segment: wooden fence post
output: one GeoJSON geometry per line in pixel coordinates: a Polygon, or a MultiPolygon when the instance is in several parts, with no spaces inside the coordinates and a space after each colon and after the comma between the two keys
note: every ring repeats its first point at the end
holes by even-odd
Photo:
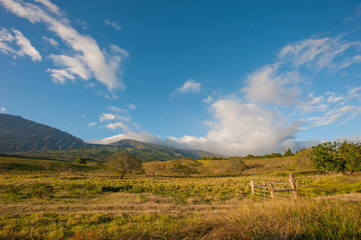
{"type": "Polygon", "coordinates": [[[289,174],[289,181],[291,185],[291,187],[293,191],[292,190],[292,194],[295,200],[296,198],[297,200],[297,196],[298,196],[296,187],[295,180],[293,174],[289,174]]]}
{"type": "Polygon", "coordinates": [[[251,180],[251,186],[252,196],[254,196],[254,182],[255,181],[251,180]]]}
{"type": "Polygon", "coordinates": [[[266,192],[267,188],[266,183],[264,180],[262,184],[264,186],[263,197],[266,198],[266,192]]]}
{"type": "Polygon", "coordinates": [[[269,185],[271,196],[273,201],[275,201],[277,197],[276,198],[276,193],[272,183],[269,184],[269,185]]]}

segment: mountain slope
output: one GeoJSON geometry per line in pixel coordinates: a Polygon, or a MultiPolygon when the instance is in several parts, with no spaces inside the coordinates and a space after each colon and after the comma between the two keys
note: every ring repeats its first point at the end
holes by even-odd
{"type": "Polygon", "coordinates": [[[86,143],[79,139],[67,133],[54,128],[25,119],[21,117],[7,114],[0,114],[0,152],[5,152],[9,153],[42,150],[57,150],[78,148],[86,146],[86,143]]]}
{"type": "Polygon", "coordinates": [[[128,139],[107,144],[110,146],[113,146],[131,149],[135,149],[152,152],[161,152],[165,154],[167,154],[174,157],[174,158],[189,157],[195,158],[208,157],[217,157],[221,155],[217,154],[212,153],[199,150],[191,150],[177,149],[169,147],[162,146],[154,144],[146,143],[128,139]]]}

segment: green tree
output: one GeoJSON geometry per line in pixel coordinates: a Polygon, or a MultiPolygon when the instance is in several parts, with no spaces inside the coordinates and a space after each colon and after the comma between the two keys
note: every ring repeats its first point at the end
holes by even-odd
{"type": "Polygon", "coordinates": [[[361,171],[361,145],[358,143],[349,143],[345,141],[342,144],[337,142],[332,143],[328,142],[321,144],[313,148],[311,155],[311,159],[313,160],[314,166],[318,169],[340,172],[345,173],[348,171],[352,173],[355,171],[361,171]]]}
{"type": "Polygon", "coordinates": [[[120,175],[120,179],[124,179],[123,178],[128,172],[129,174],[136,173],[143,173],[144,171],[142,166],[142,162],[138,159],[127,153],[115,153],[108,158],[110,167],[117,171],[120,175]]]}
{"type": "Polygon", "coordinates": [[[247,159],[254,159],[257,157],[251,154],[249,154],[244,157],[247,159]]]}
{"type": "Polygon", "coordinates": [[[296,154],[292,153],[292,152],[290,148],[288,148],[286,152],[285,150],[285,153],[282,155],[285,157],[293,156],[296,154]]]}
{"type": "Polygon", "coordinates": [[[191,158],[182,158],[180,159],[176,159],[171,161],[170,164],[170,169],[172,172],[181,174],[187,176],[187,178],[189,178],[191,174],[198,173],[199,171],[198,169],[202,164],[196,160],[191,158]]]}
{"type": "Polygon", "coordinates": [[[87,159],[84,157],[78,157],[75,161],[76,164],[86,164],[87,163],[87,159]]]}
{"type": "Polygon", "coordinates": [[[344,142],[338,147],[337,151],[337,155],[344,163],[344,170],[347,171],[351,172],[351,174],[355,171],[361,171],[361,144],[344,142]]]}
{"type": "Polygon", "coordinates": [[[267,154],[263,157],[266,158],[277,158],[282,157],[282,154],[280,153],[270,153],[272,154],[267,154]]]}

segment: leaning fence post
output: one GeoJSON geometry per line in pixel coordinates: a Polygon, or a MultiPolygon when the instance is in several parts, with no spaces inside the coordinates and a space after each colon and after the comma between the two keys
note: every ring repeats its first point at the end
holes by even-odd
{"type": "Polygon", "coordinates": [[[292,190],[292,194],[295,200],[296,198],[297,200],[297,196],[298,196],[296,187],[295,180],[293,174],[289,174],[289,181],[291,185],[293,192],[292,190]]]}
{"type": "Polygon", "coordinates": [[[276,200],[276,192],[275,191],[272,183],[270,183],[269,186],[270,191],[273,202],[274,201],[276,200]]]}
{"type": "Polygon", "coordinates": [[[251,180],[251,186],[252,196],[254,196],[254,182],[255,181],[251,180]]]}

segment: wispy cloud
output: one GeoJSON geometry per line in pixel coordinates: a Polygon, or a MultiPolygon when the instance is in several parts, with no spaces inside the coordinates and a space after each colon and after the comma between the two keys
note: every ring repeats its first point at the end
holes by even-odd
{"type": "Polygon", "coordinates": [[[209,95],[206,99],[202,99],[203,102],[209,104],[211,104],[214,99],[210,96],[209,95]]]}
{"type": "Polygon", "coordinates": [[[112,27],[116,30],[118,31],[122,30],[122,29],[118,22],[109,20],[110,19],[105,19],[104,21],[106,24],[107,25],[112,27]]]}
{"type": "Polygon", "coordinates": [[[130,130],[124,123],[120,122],[115,122],[117,123],[111,123],[105,126],[105,127],[109,129],[114,130],[118,128],[122,129],[125,132],[129,132],[130,130]]]}
{"type": "Polygon", "coordinates": [[[92,122],[88,124],[88,128],[92,128],[92,127],[96,126],[96,122],[92,122]]]}
{"type": "Polygon", "coordinates": [[[129,103],[127,103],[127,105],[130,111],[131,110],[135,110],[136,108],[137,107],[133,104],[129,103]]]}
{"type": "Polygon", "coordinates": [[[52,38],[51,38],[44,36],[43,37],[44,41],[45,40],[53,46],[53,47],[58,48],[59,44],[57,41],[52,38]]]}
{"type": "Polygon", "coordinates": [[[356,7],[352,16],[345,19],[347,23],[351,22],[360,18],[361,18],[361,3],[359,3],[356,7]]]}
{"type": "Polygon", "coordinates": [[[113,114],[108,113],[104,113],[100,115],[99,118],[99,122],[101,123],[105,121],[106,120],[112,120],[116,119],[116,116],[113,114]]]}
{"type": "Polygon", "coordinates": [[[108,108],[108,109],[115,112],[119,112],[123,113],[127,112],[127,110],[113,106],[109,107],[108,108]]]}
{"type": "Polygon", "coordinates": [[[64,84],[66,81],[70,79],[70,80],[74,81],[75,79],[74,75],[71,74],[67,71],[63,69],[46,69],[48,70],[46,71],[51,73],[51,77],[53,78],[53,82],[61,84],[64,84]]]}
{"type": "Polygon", "coordinates": [[[74,57],[63,55],[55,55],[51,54],[49,59],[52,59],[56,65],[63,67],[66,67],[63,70],[67,72],[70,77],[71,80],[75,79],[74,75],[76,75],[81,78],[85,80],[87,80],[91,77],[89,69],[76,57],[74,57]]]}
{"type": "Polygon", "coordinates": [[[183,85],[175,90],[171,95],[171,98],[178,97],[178,96],[182,96],[183,94],[192,93],[199,93],[201,89],[201,83],[200,83],[193,79],[187,79],[189,80],[185,81],[183,85]]]}
{"type": "Polygon", "coordinates": [[[57,15],[61,16],[62,14],[60,9],[56,5],[52,3],[48,0],[34,0],[35,2],[40,3],[46,7],[49,11],[56,14],[57,15]]]}
{"type": "Polygon", "coordinates": [[[332,69],[347,66],[353,63],[351,61],[348,65],[344,61],[348,59],[343,56],[344,52],[352,48],[356,48],[357,51],[361,46],[361,42],[349,42],[344,40],[340,37],[332,38],[326,37],[324,38],[311,38],[290,44],[282,48],[278,56],[281,61],[286,62],[290,62],[297,68],[303,65],[311,69],[321,70],[322,69],[332,69]]]}
{"type": "MultiPolygon", "coordinates": [[[[0,0],[0,4],[4,6],[6,9],[19,17],[27,19],[34,24],[41,23],[45,23],[48,30],[54,33],[68,46],[73,50],[72,55],[67,57],[74,59],[77,59],[78,63],[82,64],[87,73],[82,72],[84,76],[92,76],[107,87],[109,90],[120,89],[124,89],[125,87],[121,77],[123,72],[121,64],[128,56],[127,51],[111,44],[108,51],[100,48],[95,40],[91,36],[81,34],[74,28],[70,25],[70,21],[56,5],[47,0],[38,0],[33,3],[20,0],[0,0]]],[[[74,72],[69,71],[69,67],[74,71],[74,65],[70,66],[62,62],[61,66],[66,65],[66,68],[60,69],[69,73],[67,74],[62,74],[63,78],[63,82],[56,79],[56,82],[63,83],[69,76],[74,74],[74,72]]],[[[40,57],[34,57],[35,61],[40,57]]],[[[60,63],[55,61],[55,64],[60,63]]]]}
{"type": "Polygon", "coordinates": [[[195,93],[199,92],[201,88],[201,83],[196,82],[196,80],[192,79],[190,79],[186,81],[180,88],[176,89],[176,92],[186,93],[190,92],[195,93]]]}
{"type": "Polygon", "coordinates": [[[25,36],[18,30],[14,28],[11,29],[11,32],[5,28],[1,28],[0,33],[0,51],[5,54],[9,55],[15,58],[18,56],[22,57],[26,56],[25,55],[30,57],[34,62],[37,61],[41,61],[42,59],[41,55],[25,36]],[[11,45],[15,45],[13,43],[17,44],[18,50],[14,49],[11,45]]]}

